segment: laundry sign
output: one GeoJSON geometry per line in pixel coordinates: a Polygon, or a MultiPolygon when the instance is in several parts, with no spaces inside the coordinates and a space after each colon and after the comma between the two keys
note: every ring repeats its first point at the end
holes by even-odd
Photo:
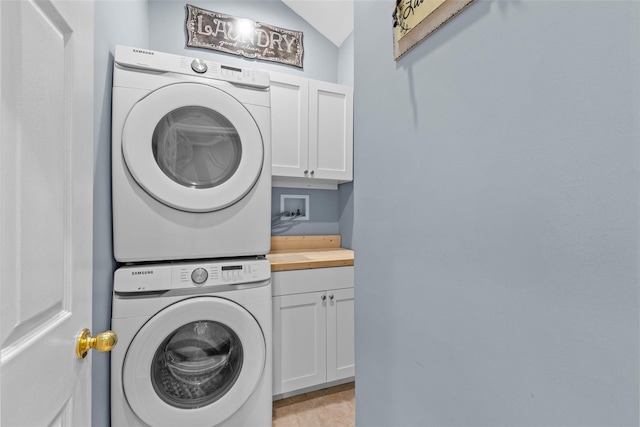
{"type": "Polygon", "coordinates": [[[249,19],[236,17],[206,10],[187,4],[188,14],[186,24],[187,38],[187,46],[215,50],[261,60],[277,62],[302,68],[303,48],[302,38],[304,33],[253,21],[249,19]]]}

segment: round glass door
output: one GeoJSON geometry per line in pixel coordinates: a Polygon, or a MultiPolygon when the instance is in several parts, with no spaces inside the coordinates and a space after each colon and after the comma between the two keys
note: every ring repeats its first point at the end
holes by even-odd
{"type": "Polygon", "coordinates": [[[161,343],[154,356],[151,368],[151,377],[154,390],[163,401],[178,408],[190,409],[208,405],[219,399],[235,384],[243,364],[243,349],[241,340],[233,330],[221,323],[204,320],[200,320],[182,326],[172,333],[161,343]]]}
{"type": "Polygon", "coordinates": [[[199,106],[189,106],[179,108],[168,113],[157,124],[152,136],[152,151],[157,164],[167,177],[182,186],[199,189],[205,189],[224,184],[236,171],[242,157],[242,145],[238,131],[229,120],[218,112],[199,106]]]}
{"type": "Polygon", "coordinates": [[[222,209],[239,201],[253,188],[262,171],[264,160],[263,139],[257,124],[249,112],[237,99],[215,87],[194,83],[179,83],[166,86],[152,92],[134,106],[127,117],[122,134],[122,153],[128,170],[134,179],[148,194],[167,206],[188,212],[208,212],[222,209]]]}
{"type": "Polygon", "coordinates": [[[214,297],[193,297],[169,306],[155,315],[138,331],[127,350],[122,371],[123,390],[130,408],[147,425],[218,425],[238,410],[254,392],[263,374],[266,361],[266,342],[260,326],[252,315],[241,306],[228,300],[214,297]]]}

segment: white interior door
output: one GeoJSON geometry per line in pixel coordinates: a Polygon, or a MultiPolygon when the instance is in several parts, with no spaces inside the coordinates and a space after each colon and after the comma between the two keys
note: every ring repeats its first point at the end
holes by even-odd
{"type": "Polygon", "coordinates": [[[26,0],[1,0],[0,5],[0,201],[0,291],[1,384],[0,421],[1,426],[90,425],[90,403],[91,357],[79,361],[75,355],[75,342],[79,331],[91,324],[93,146],[93,5],[92,1],[26,0]]]}

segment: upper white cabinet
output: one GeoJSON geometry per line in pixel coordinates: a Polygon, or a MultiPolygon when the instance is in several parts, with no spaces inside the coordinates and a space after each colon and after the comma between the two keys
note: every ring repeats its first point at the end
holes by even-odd
{"type": "Polygon", "coordinates": [[[271,72],[271,112],[272,168],[272,176],[277,177],[289,177],[302,178],[306,177],[304,171],[308,171],[308,157],[309,149],[308,145],[309,123],[309,79],[271,72]]]}
{"type": "Polygon", "coordinates": [[[337,188],[337,184],[353,181],[353,91],[352,87],[271,72],[272,162],[273,185],[286,187],[337,188]]]}

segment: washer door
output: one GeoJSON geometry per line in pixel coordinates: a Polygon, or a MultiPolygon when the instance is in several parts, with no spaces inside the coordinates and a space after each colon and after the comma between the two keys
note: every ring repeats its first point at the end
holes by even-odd
{"type": "Polygon", "coordinates": [[[249,192],[256,182],[262,170],[264,149],[261,133],[253,117],[239,101],[221,90],[210,86],[194,83],[180,83],[163,87],[149,94],[134,106],[127,117],[122,133],[122,152],[128,169],[135,180],[146,192],[159,201],[173,208],[191,212],[207,212],[222,209],[237,202],[249,192]]]}
{"type": "Polygon", "coordinates": [[[213,297],[195,297],[174,304],[161,311],[148,321],[135,336],[126,353],[122,375],[124,393],[131,410],[145,423],[152,426],[203,425],[217,425],[236,412],[246,401],[254,391],[263,374],[266,361],[266,343],[261,329],[254,317],[241,306],[225,299],[213,297]]]}

